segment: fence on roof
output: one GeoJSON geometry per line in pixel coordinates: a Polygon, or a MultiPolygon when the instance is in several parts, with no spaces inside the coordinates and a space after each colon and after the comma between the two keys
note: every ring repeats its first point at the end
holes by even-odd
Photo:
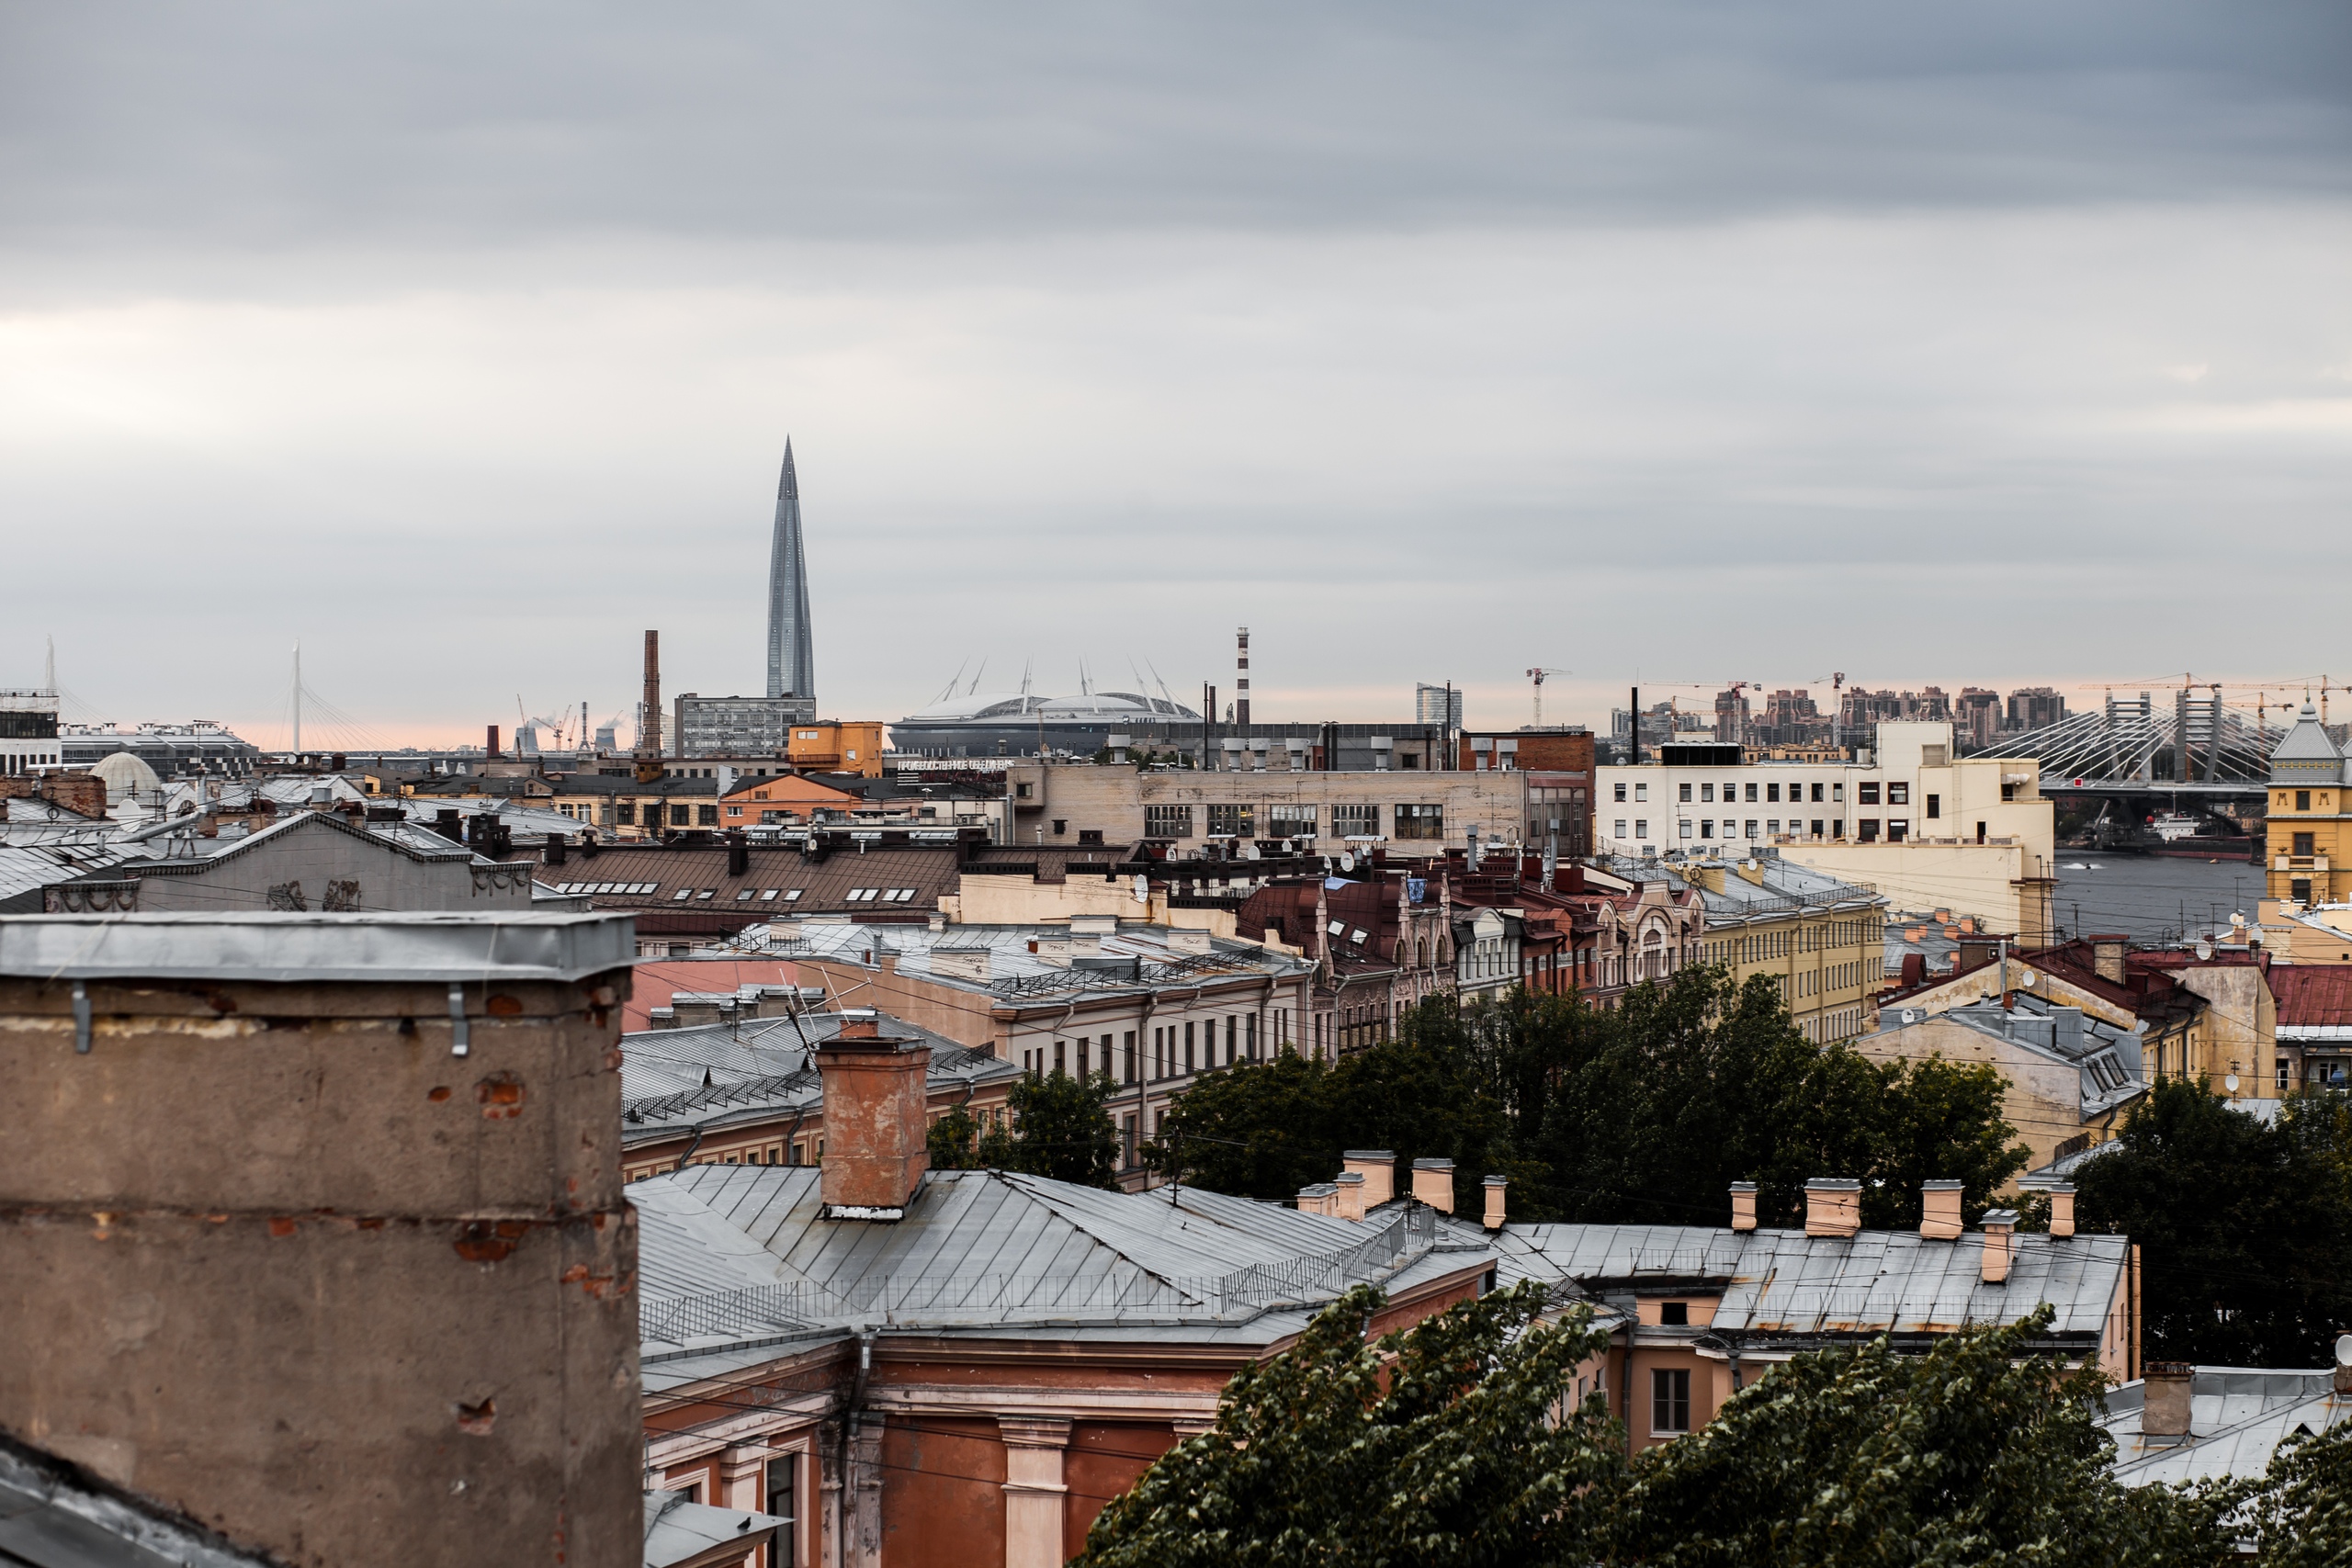
{"type": "Polygon", "coordinates": [[[1351,1285],[1376,1280],[1436,1243],[1436,1213],[1418,1204],[1375,1226],[1358,1243],[1278,1262],[1256,1264],[1215,1276],[1168,1276],[1131,1267],[1097,1274],[890,1274],[860,1279],[837,1287],[798,1280],[666,1298],[646,1298],[640,1305],[640,1339],[663,1344],[785,1335],[860,1319],[885,1323],[1155,1315],[1246,1318],[1269,1308],[1333,1300],[1351,1285]]]}

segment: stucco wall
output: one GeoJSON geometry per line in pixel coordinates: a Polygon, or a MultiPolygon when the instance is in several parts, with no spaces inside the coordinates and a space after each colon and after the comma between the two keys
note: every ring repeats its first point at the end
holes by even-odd
{"type": "Polygon", "coordinates": [[[0,1313],[13,1348],[0,1361],[0,1425],[244,1541],[300,1564],[636,1564],[640,1554],[633,1217],[620,1197],[617,974],[587,984],[468,987],[471,1055],[452,1055],[447,986],[91,983],[93,1048],[75,1053],[70,985],[0,980],[0,1067],[18,1113],[0,1149],[0,1313]]]}
{"type": "Polygon", "coordinates": [[[464,859],[420,861],[390,845],[322,823],[285,829],[249,846],[214,856],[195,872],[168,871],[141,876],[138,908],[143,912],[218,913],[230,910],[271,908],[272,888],[299,889],[302,908],[315,912],[328,908],[329,887],[339,883],[356,884],[346,891],[357,902],[336,907],[356,910],[451,911],[525,909],[530,906],[532,865],[525,863],[478,872],[464,859]]]}

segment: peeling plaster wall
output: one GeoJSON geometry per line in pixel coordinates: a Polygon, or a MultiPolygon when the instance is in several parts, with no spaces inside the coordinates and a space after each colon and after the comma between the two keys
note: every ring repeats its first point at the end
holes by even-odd
{"type": "Polygon", "coordinates": [[[247,1543],[303,1565],[565,1563],[571,1568],[632,1568],[641,1554],[633,1215],[620,1197],[617,973],[583,983],[465,987],[470,1055],[453,1056],[446,985],[91,984],[93,1048],[75,1053],[69,984],[0,980],[0,1066],[17,1111],[0,1149],[0,1314],[15,1352],[0,1359],[0,1426],[247,1543]]]}

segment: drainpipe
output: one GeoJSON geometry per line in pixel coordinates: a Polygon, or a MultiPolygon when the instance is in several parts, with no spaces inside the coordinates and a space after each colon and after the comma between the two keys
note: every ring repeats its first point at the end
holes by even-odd
{"type": "Polygon", "coordinates": [[[704,1138],[707,1122],[697,1122],[692,1128],[693,1137],[685,1151],[679,1156],[676,1168],[681,1169],[684,1168],[704,1138]]]}
{"type": "Polygon", "coordinates": [[[869,1378],[875,1333],[872,1329],[858,1330],[858,1360],[851,1394],[842,1413],[838,1450],[837,1472],[839,1480],[835,1559],[844,1563],[852,1560],[851,1543],[855,1532],[855,1489],[850,1469],[853,1428],[862,1425],[862,1406],[869,1378]]]}

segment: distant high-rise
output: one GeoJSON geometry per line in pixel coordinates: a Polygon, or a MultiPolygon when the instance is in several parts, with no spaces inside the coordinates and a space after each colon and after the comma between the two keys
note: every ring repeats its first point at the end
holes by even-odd
{"type": "Polygon", "coordinates": [[[793,452],[788,437],[779,484],[773,538],[769,604],[767,697],[793,698],[808,705],[808,713],[813,716],[813,650],[808,583],[793,452]]]}

